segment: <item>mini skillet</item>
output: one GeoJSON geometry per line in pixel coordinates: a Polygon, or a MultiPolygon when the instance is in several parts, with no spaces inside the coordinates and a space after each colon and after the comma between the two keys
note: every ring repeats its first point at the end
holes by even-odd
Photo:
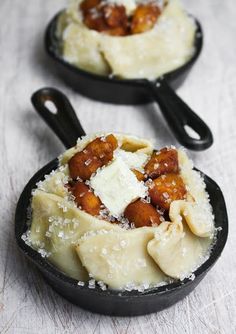
{"type": "MultiPolygon", "coordinates": [[[[31,199],[32,190],[36,188],[36,183],[44,179],[44,176],[58,167],[58,159],[54,159],[35,174],[24,188],[17,205],[15,217],[15,235],[17,243],[20,249],[27,258],[34,263],[41,272],[45,279],[55,290],[69,301],[91,311],[103,314],[118,316],[127,316],[142,315],[162,310],[174,304],[185,297],[195,288],[218,259],[227,241],[228,227],[227,213],[223,195],[217,184],[210,178],[202,173],[210,199],[215,217],[215,225],[219,229],[209,259],[194,272],[194,279],[187,278],[182,281],[175,281],[174,283],[154,289],[149,289],[142,293],[135,291],[128,292],[128,291],[121,292],[112,290],[103,291],[99,288],[89,289],[87,284],[83,287],[77,285],[77,281],[65,275],[23,241],[21,237],[24,232],[28,229],[28,216],[31,199]]],[[[75,145],[77,138],[85,134],[68,99],[60,92],[52,88],[43,88],[32,95],[32,102],[36,110],[39,114],[51,128],[60,139],[67,149],[75,145]],[[52,113],[45,103],[49,101],[52,102],[57,110],[56,114],[52,113]]]]}
{"type": "Polygon", "coordinates": [[[45,43],[46,51],[54,61],[58,72],[67,83],[80,93],[98,101],[120,104],[137,104],[155,101],[158,103],[161,111],[173,133],[179,142],[188,149],[200,151],[209,148],[213,142],[213,137],[209,128],[198,115],[193,112],[181,99],[174,91],[173,88],[177,88],[182,83],[201,52],[203,41],[203,33],[199,22],[195,20],[197,29],[195,35],[195,51],[187,63],[175,70],[168,73],[154,81],[150,81],[146,79],[129,80],[127,79],[111,78],[90,73],[76,67],[70,64],[64,60],[60,52],[61,47],[60,42],[56,34],[57,21],[61,12],[52,19],[47,28],[45,38],[45,43]],[[192,128],[197,136],[192,136],[187,129],[192,128]]]}

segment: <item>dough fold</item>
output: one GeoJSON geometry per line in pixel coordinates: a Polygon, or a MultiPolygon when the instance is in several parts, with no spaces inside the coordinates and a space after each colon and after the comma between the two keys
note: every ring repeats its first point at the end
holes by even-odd
{"type": "Polygon", "coordinates": [[[163,223],[155,230],[155,237],[148,243],[147,248],[149,254],[154,260],[165,274],[176,279],[182,279],[186,277],[200,265],[206,253],[207,248],[209,245],[209,239],[204,246],[200,241],[200,239],[190,232],[188,226],[180,221],[176,221],[172,223],[168,222],[163,223]]]}
{"type": "Polygon", "coordinates": [[[155,285],[166,280],[165,276],[147,252],[147,244],[154,237],[154,232],[152,228],[142,228],[133,230],[125,231],[121,233],[116,231],[109,232],[83,238],[80,239],[76,248],[78,254],[83,264],[91,275],[98,281],[103,281],[110,287],[114,289],[121,289],[128,288],[132,286],[136,287],[144,285],[148,287],[155,285]]]}

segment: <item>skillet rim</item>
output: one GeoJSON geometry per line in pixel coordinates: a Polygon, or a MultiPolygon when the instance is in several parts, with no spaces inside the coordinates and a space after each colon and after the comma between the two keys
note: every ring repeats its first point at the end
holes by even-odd
{"type": "MultiPolygon", "coordinates": [[[[56,24],[59,17],[66,9],[63,9],[53,16],[53,17],[49,22],[46,29],[44,39],[44,43],[47,54],[55,61],[74,73],[78,75],[84,76],[88,78],[96,81],[100,81],[113,84],[134,85],[139,85],[143,86],[148,79],[144,78],[132,79],[125,79],[113,77],[99,75],[85,70],[75,66],[64,60],[63,58],[56,49],[53,44],[57,42],[59,45],[58,39],[55,34],[56,24]]],[[[202,50],[203,44],[203,30],[201,25],[199,21],[193,15],[189,14],[189,15],[194,21],[196,25],[195,38],[194,45],[195,51],[191,58],[185,63],[181,66],[151,81],[156,82],[166,79],[168,81],[179,76],[186,71],[189,70],[196,61],[200,55],[202,50]]]]}
{"type": "Polygon", "coordinates": [[[15,236],[17,244],[20,249],[24,254],[28,258],[38,267],[42,274],[45,271],[55,279],[61,280],[63,284],[73,287],[77,287],[78,291],[88,292],[94,295],[104,296],[110,296],[120,298],[136,298],[153,296],[157,296],[166,293],[170,293],[193,283],[195,279],[199,278],[209,270],[215,263],[220,256],[226,244],[228,235],[228,218],[226,206],[223,194],[216,182],[196,168],[194,169],[200,172],[206,184],[206,188],[208,192],[209,185],[215,187],[214,191],[217,192],[221,202],[221,208],[225,213],[220,225],[215,227],[222,227],[222,230],[217,231],[216,239],[212,246],[211,252],[209,258],[199,267],[193,272],[194,276],[194,279],[186,278],[182,281],[178,280],[172,283],[155,288],[148,289],[143,292],[140,292],[136,290],[129,291],[113,290],[108,289],[104,291],[97,287],[91,290],[85,282],[85,286],[78,286],[78,280],[71,278],[59,270],[36,251],[25,243],[21,238],[28,228],[28,222],[27,213],[32,195],[31,192],[35,187],[37,182],[43,179],[45,175],[50,173],[54,169],[58,167],[58,158],[56,158],[42,168],[29,180],[21,194],[17,204],[15,215],[15,236]]]}

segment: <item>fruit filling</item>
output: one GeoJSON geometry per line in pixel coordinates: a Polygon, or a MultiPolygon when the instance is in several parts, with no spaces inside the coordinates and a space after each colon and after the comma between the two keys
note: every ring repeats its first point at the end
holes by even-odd
{"type": "Polygon", "coordinates": [[[153,28],[157,21],[157,20],[161,13],[162,9],[159,2],[154,0],[152,1],[145,1],[138,3],[132,13],[128,15],[125,6],[121,4],[105,0],[85,0],[79,5],[79,10],[82,12],[84,24],[90,29],[105,33],[105,34],[115,36],[124,36],[137,34],[145,32],[153,28]]]}
{"type": "Polygon", "coordinates": [[[173,201],[186,199],[187,190],[180,174],[180,170],[178,160],[178,151],[174,148],[164,148],[158,151],[154,151],[138,168],[130,168],[132,165],[132,159],[128,162],[128,156],[133,153],[123,151],[119,146],[118,141],[114,135],[111,134],[106,136],[96,138],[86,145],[83,150],[76,153],[72,156],[68,162],[70,180],[66,187],[72,195],[77,207],[91,215],[117,224],[121,224],[125,221],[131,227],[158,226],[163,221],[169,218],[169,212],[170,206],[173,201]]]}

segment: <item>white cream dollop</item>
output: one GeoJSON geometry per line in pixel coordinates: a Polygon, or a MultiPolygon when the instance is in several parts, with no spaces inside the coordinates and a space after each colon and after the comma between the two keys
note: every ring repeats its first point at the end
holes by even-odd
{"type": "Polygon", "coordinates": [[[141,197],[141,198],[145,197],[147,191],[147,187],[143,183],[138,181],[135,175],[129,168],[125,162],[119,157],[117,157],[107,166],[99,170],[98,171],[95,176],[91,178],[90,183],[91,186],[94,190],[95,194],[100,198],[102,202],[114,217],[120,216],[124,211],[127,206],[133,201],[141,197]]]}

